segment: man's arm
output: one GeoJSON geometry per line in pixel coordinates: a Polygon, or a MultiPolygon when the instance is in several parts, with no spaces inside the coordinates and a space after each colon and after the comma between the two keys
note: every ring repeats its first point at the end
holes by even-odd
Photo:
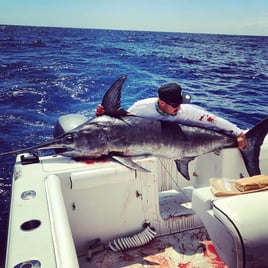
{"type": "Polygon", "coordinates": [[[203,124],[209,126],[214,126],[220,129],[230,132],[235,133],[233,134],[237,136],[238,147],[239,149],[243,149],[247,148],[248,144],[247,138],[242,130],[234,124],[227,120],[213,114],[195,105],[189,105],[185,104],[180,114],[181,119],[183,119],[203,124]]]}

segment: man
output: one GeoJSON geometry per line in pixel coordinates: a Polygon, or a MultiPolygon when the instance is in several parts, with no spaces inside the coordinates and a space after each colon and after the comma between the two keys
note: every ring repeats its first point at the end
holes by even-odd
{"type": "MultiPolygon", "coordinates": [[[[237,136],[237,140],[239,149],[245,149],[248,145],[246,137],[242,130],[232,123],[209,112],[195,105],[183,103],[182,90],[178,84],[174,83],[170,83],[161,86],[158,90],[158,98],[149,98],[138,101],[133,104],[128,110],[129,113],[139,116],[152,119],[168,121],[174,121],[180,123],[185,123],[210,127],[220,129],[232,133],[237,136]]],[[[105,112],[103,107],[99,104],[96,111],[96,115],[101,115],[105,112]]]]}

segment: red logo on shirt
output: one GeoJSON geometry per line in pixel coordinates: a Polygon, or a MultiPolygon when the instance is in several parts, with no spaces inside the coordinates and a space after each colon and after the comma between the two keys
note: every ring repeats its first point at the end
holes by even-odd
{"type": "Polygon", "coordinates": [[[206,120],[208,122],[214,122],[215,118],[215,117],[208,115],[202,115],[199,119],[199,121],[203,121],[206,120]]]}

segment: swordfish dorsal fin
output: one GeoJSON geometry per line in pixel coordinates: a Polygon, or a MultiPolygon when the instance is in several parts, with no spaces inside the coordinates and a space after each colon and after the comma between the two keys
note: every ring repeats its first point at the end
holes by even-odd
{"type": "Polygon", "coordinates": [[[105,94],[102,100],[102,105],[104,108],[106,116],[107,115],[118,117],[125,115],[127,115],[127,111],[121,108],[121,92],[123,84],[125,81],[128,75],[124,75],[115,81],[110,87],[105,94]]]}

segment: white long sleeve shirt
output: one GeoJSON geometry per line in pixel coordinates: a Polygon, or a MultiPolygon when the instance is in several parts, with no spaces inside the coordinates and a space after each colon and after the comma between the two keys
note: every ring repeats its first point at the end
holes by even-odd
{"type": "Polygon", "coordinates": [[[166,114],[159,110],[158,103],[158,98],[148,98],[135,102],[127,111],[135,115],[147,118],[168,121],[174,121],[180,123],[187,123],[214,128],[216,128],[232,133],[237,136],[244,132],[234,124],[205,110],[200,107],[196,105],[190,104],[181,104],[178,112],[176,116],[173,116],[166,114]]]}

